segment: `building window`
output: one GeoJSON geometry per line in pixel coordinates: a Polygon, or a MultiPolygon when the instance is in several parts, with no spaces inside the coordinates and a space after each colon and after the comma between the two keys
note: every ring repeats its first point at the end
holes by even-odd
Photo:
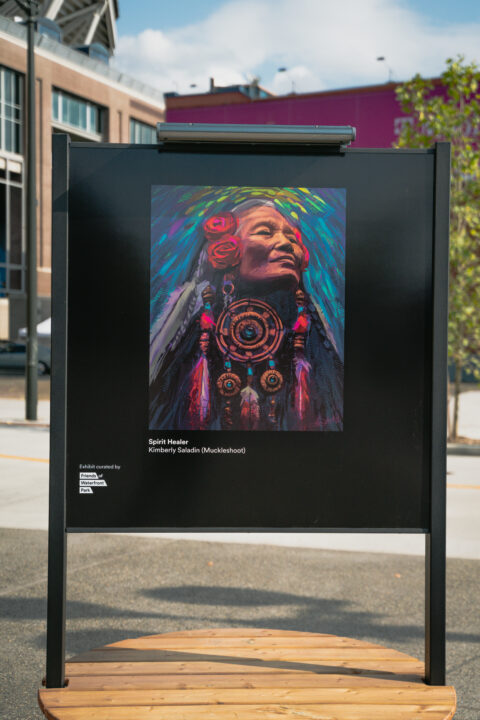
{"type": "Polygon", "coordinates": [[[74,96],[57,89],[53,89],[52,96],[52,120],[54,124],[74,129],[92,137],[91,139],[102,140],[103,128],[103,120],[104,110],[95,104],[83,99],[74,96]]]}
{"type": "Polygon", "coordinates": [[[135,144],[156,144],[156,127],[141,122],[132,118],[130,120],[130,143],[135,144]]]}
{"type": "Polygon", "coordinates": [[[22,76],[15,72],[4,67],[0,67],[0,148],[5,151],[20,154],[22,153],[22,106],[23,80],[22,76]]]}
{"type": "Polygon", "coordinates": [[[25,286],[25,261],[23,215],[23,164],[0,156],[0,297],[24,292],[25,286]]]}

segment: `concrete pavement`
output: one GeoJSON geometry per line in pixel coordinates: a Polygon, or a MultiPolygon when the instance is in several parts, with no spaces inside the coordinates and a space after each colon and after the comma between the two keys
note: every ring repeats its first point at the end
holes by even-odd
{"type": "Polygon", "coordinates": [[[0,425],[11,424],[16,425],[31,424],[36,426],[43,425],[48,426],[50,419],[50,376],[39,376],[37,389],[38,393],[38,420],[34,423],[29,423],[25,421],[25,377],[15,374],[0,374],[0,425]]]}
{"type": "MultiPolygon", "coordinates": [[[[0,428],[0,466],[2,473],[0,484],[0,527],[46,530],[48,517],[48,450],[49,436],[48,429],[37,427],[4,427],[0,428]]],[[[447,485],[447,553],[448,557],[471,558],[480,558],[480,457],[449,455],[447,485]]],[[[180,533],[173,537],[195,540],[303,547],[421,555],[424,553],[424,537],[419,535],[288,533],[180,533]]],[[[167,533],[158,537],[171,537],[167,533]]]]}
{"type": "Polygon", "coordinates": [[[50,402],[47,400],[38,401],[37,422],[29,422],[25,420],[25,401],[14,398],[0,398],[0,423],[3,425],[42,425],[48,427],[50,420],[50,402]]]}
{"type": "MultiPolygon", "coordinates": [[[[475,383],[470,385],[463,385],[464,391],[460,394],[459,411],[459,435],[463,437],[470,438],[480,439],[480,391],[475,383]]],[[[454,407],[452,398],[450,401],[450,408],[454,407]]]]}

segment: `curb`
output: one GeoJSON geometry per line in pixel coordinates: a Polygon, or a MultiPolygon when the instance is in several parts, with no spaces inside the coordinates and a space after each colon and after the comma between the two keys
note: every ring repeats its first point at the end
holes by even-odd
{"type": "Polygon", "coordinates": [[[46,421],[33,421],[12,419],[10,420],[0,420],[0,427],[19,427],[42,428],[50,428],[50,423],[46,421]]]}
{"type": "Polygon", "coordinates": [[[447,454],[450,455],[476,456],[480,456],[480,445],[476,445],[456,444],[452,443],[447,445],[447,454]]]}

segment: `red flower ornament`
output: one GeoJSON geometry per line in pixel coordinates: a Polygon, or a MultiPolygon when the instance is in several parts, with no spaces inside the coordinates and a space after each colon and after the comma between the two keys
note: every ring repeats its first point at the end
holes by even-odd
{"type": "Polygon", "coordinates": [[[208,258],[214,269],[223,270],[238,265],[240,261],[241,255],[240,244],[238,238],[232,235],[226,235],[215,241],[210,243],[207,249],[208,258]]]}
{"type": "Polygon", "coordinates": [[[223,235],[233,235],[237,228],[237,221],[234,215],[229,212],[220,214],[210,217],[203,225],[204,233],[207,240],[212,241],[219,239],[223,235]]]}

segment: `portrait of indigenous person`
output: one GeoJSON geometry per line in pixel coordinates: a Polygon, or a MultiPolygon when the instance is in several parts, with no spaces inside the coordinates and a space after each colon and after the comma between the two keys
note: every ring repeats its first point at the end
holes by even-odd
{"type": "Polygon", "coordinates": [[[344,189],[224,187],[206,186],[154,186],[152,192],[150,360],[150,430],[339,431],[343,429],[343,366],[345,271],[345,222],[346,194],[344,189]]]}

